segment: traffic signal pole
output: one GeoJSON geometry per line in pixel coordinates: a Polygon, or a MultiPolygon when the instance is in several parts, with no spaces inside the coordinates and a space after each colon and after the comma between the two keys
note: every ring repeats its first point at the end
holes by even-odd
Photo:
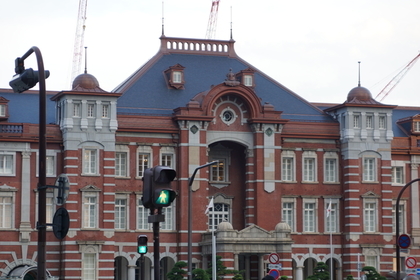
{"type": "MultiPolygon", "coordinates": [[[[153,230],[154,250],[154,279],[160,279],[160,249],[159,230],[159,221],[154,221],[153,224],[153,230]]],[[[157,208],[158,212],[157,215],[161,215],[162,213],[162,208],[157,208]]],[[[150,215],[152,216],[155,209],[151,207],[150,211],[150,215]]]]}

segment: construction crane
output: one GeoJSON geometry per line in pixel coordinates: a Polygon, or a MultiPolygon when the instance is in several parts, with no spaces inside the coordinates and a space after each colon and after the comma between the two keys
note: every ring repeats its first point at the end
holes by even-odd
{"type": "Polygon", "coordinates": [[[212,0],[212,3],[211,10],[208,22],[206,37],[204,38],[209,39],[213,39],[215,38],[217,22],[217,17],[219,4],[220,0],[212,0]]]}
{"type": "Polygon", "coordinates": [[[83,54],[84,41],[84,37],[86,16],[87,4],[87,0],[80,0],[79,2],[78,17],[75,37],[74,48],[73,58],[72,71],[71,84],[77,76],[81,73],[82,58],[83,54]]]}
{"type": "Polygon", "coordinates": [[[382,101],[395,87],[418,60],[420,56],[420,54],[418,54],[415,58],[410,61],[397,75],[383,88],[375,98],[377,100],[382,101]]]}

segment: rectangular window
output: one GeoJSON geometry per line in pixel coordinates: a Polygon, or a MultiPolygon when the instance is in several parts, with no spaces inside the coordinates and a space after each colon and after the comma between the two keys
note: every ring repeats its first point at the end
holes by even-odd
{"type": "Polygon", "coordinates": [[[365,202],[364,207],[364,231],[367,232],[376,232],[376,203],[374,202],[365,202]]]}
{"type": "Polygon", "coordinates": [[[414,132],[420,132],[420,121],[415,121],[413,122],[414,132]]]}
{"type": "Polygon", "coordinates": [[[127,228],[127,199],[116,199],[115,202],[115,218],[114,216],[115,224],[115,229],[123,230],[127,228]]]}
{"type": "Polygon", "coordinates": [[[0,228],[4,229],[7,228],[11,228],[12,226],[12,197],[10,196],[0,196],[0,228]]]}
{"type": "Polygon", "coordinates": [[[315,232],[315,203],[304,203],[304,232],[315,232]]]}
{"type": "Polygon", "coordinates": [[[218,164],[212,165],[211,168],[211,181],[214,182],[225,182],[226,180],[226,167],[225,160],[223,159],[216,159],[219,161],[218,164]]]}
{"type": "Polygon", "coordinates": [[[379,129],[385,129],[386,127],[386,117],[384,116],[379,116],[379,129]]]}
{"type": "Polygon", "coordinates": [[[367,115],[366,118],[366,128],[368,129],[372,129],[373,127],[373,116],[371,115],[367,115]]]}
{"type": "Polygon", "coordinates": [[[81,109],[80,111],[81,104],[79,103],[74,103],[73,106],[73,117],[80,117],[81,115],[80,113],[81,109]]]}
{"type": "MultiPolygon", "coordinates": [[[[53,196],[52,198],[52,193],[47,193],[46,202],[46,222],[47,224],[51,224],[53,223],[53,219],[55,212],[55,207],[56,209],[54,202],[54,198],[53,196]],[[50,194],[51,196],[49,196],[50,194]]],[[[49,226],[47,227],[52,229],[52,226],[49,226]]]]}
{"type": "Polygon", "coordinates": [[[230,211],[229,206],[228,204],[220,203],[214,203],[214,207],[210,208],[208,216],[209,220],[209,229],[212,230],[216,230],[218,224],[224,221],[230,222],[230,211]]]}
{"type": "Polygon", "coordinates": [[[161,159],[161,165],[173,168],[173,154],[162,154],[161,159]]]}
{"type": "Polygon", "coordinates": [[[283,157],[282,160],[282,180],[285,181],[294,181],[294,158],[290,157],[283,157]]]}
{"type": "Polygon", "coordinates": [[[376,256],[365,256],[365,265],[368,266],[374,267],[377,271],[378,269],[378,257],[376,256]]]}
{"type": "Polygon", "coordinates": [[[13,175],[14,173],[13,167],[14,165],[14,156],[12,155],[0,155],[0,175],[13,175]]]}
{"type": "Polygon", "coordinates": [[[333,158],[327,158],[326,160],[325,158],[324,177],[324,181],[327,182],[337,182],[337,159],[333,158]]]}
{"type": "Polygon", "coordinates": [[[363,161],[363,181],[370,182],[376,181],[375,180],[375,158],[364,158],[363,161]]]}
{"type": "Polygon", "coordinates": [[[6,105],[2,104],[0,104],[0,115],[1,117],[5,117],[6,115],[6,105]]]}
{"type": "Polygon", "coordinates": [[[286,222],[290,227],[292,231],[293,233],[294,231],[294,224],[295,226],[294,217],[294,203],[292,202],[283,202],[282,207],[282,221],[286,222]]]}
{"type": "Polygon", "coordinates": [[[164,222],[160,224],[162,230],[173,230],[173,221],[174,217],[173,212],[173,205],[168,206],[170,207],[165,207],[162,209],[162,213],[165,217],[165,221],[164,222]]]}
{"type": "Polygon", "coordinates": [[[55,157],[53,156],[46,156],[46,175],[49,176],[55,176],[55,157]]]}
{"type": "Polygon", "coordinates": [[[253,76],[251,75],[244,75],[243,77],[244,81],[243,82],[245,86],[253,86],[253,76]]]}
{"type": "Polygon", "coordinates": [[[149,162],[150,154],[149,154],[142,153],[138,154],[138,175],[139,177],[143,177],[144,175],[144,171],[149,168],[149,162]]]}
{"type": "Polygon", "coordinates": [[[97,279],[96,274],[96,254],[94,253],[85,253],[83,257],[83,279],[86,280],[93,280],[97,279]]]}
{"type": "Polygon", "coordinates": [[[395,184],[404,184],[404,180],[403,171],[404,168],[400,166],[395,166],[391,168],[392,183],[395,184]]]}
{"type": "Polygon", "coordinates": [[[116,152],[115,157],[115,176],[118,177],[127,177],[127,153],[125,152],[116,152]]]}
{"type": "Polygon", "coordinates": [[[95,104],[91,103],[88,103],[87,106],[87,117],[93,118],[94,116],[95,118],[94,112],[95,104]]]}
{"type": "Polygon", "coordinates": [[[97,150],[95,149],[86,149],[82,152],[84,153],[83,158],[83,173],[86,174],[97,174],[97,150]]]}
{"type": "MultiPolygon", "coordinates": [[[[399,214],[398,212],[399,218],[399,234],[406,233],[405,220],[405,213],[404,206],[405,205],[401,204],[399,206],[399,214]]],[[[393,204],[392,216],[393,226],[393,233],[396,233],[396,214],[395,212],[396,208],[396,204],[393,204]]]]}
{"type": "Polygon", "coordinates": [[[103,104],[102,107],[102,118],[109,118],[109,105],[107,104],[103,104]]]}
{"type": "Polygon", "coordinates": [[[173,71],[172,77],[173,79],[173,83],[182,83],[182,72],[180,71],[173,71]]]}
{"type": "Polygon", "coordinates": [[[326,232],[337,232],[338,230],[338,218],[337,203],[331,203],[331,207],[328,201],[327,206],[327,212],[325,221],[326,227],[326,232]]]}
{"type": "Polygon", "coordinates": [[[353,128],[360,128],[360,115],[354,115],[353,118],[353,128]]]}
{"type": "Polygon", "coordinates": [[[137,208],[137,229],[140,230],[149,230],[148,216],[149,215],[148,210],[148,209],[144,207],[142,201],[140,197],[138,200],[137,198],[138,203],[137,208]]]}
{"type": "Polygon", "coordinates": [[[83,210],[83,227],[86,228],[96,228],[97,226],[97,199],[96,195],[87,195],[84,197],[83,210]]]}
{"type": "Polygon", "coordinates": [[[304,165],[303,174],[303,181],[308,182],[315,182],[315,158],[304,158],[303,165],[304,165]]]}

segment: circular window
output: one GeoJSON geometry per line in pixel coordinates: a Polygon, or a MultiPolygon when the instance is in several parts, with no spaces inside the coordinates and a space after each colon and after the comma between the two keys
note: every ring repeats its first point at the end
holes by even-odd
{"type": "Polygon", "coordinates": [[[231,108],[227,107],[221,112],[220,117],[225,124],[229,125],[233,123],[234,123],[237,117],[235,113],[231,108]]]}

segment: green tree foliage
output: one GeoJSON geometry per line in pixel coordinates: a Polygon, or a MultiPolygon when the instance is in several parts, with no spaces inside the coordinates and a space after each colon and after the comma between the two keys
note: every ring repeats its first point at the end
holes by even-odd
{"type": "Polygon", "coordinates": [[[386,280],[386,277],[382,276],[378,273],[374,267],[368,266],[366,266],[362,268],[362,270],[365,274],[367,278],[367,280],[386,280]]]}
{"type": "MultiPolygon", "coordinates": [[[[241,273],[235,270],[231,270],[227,269],[227,267],[223,265],[223,263],[221,260],[221,256],[216,256],[216,269],[217,279],[221,279],[221,277],[232,274],[236,275],[241,273]]],[[[212,271],[212,262],[211,264],[210,262],[209,267],[206,271],[210,277],[211,279],[212,271]]]]}
{"type": "Polygon", "coordinates": [[[280,280],[287,280],[288,278],[288,276],[282,276],[281,275],[280,280]]]}
{"type": "Polygon", "coordinates": [[[195,280],[209,280],[211,279],[206,271],[200,268],[199,268],[192,270],[192,279],[195,280]]]}
{"type": "Polygon", "coordinates": [[[187,263],[183,261],[180,261],[176,263],[172,269],[168,274],[167,272],[167,276],[169,280],[183,280],[185,275],[188,273],[183,269],[183,268],[187,267],[187,263]]]}
{"type": "Polygon", "coordinates": [[[314,273],[313,275],[308,277],[307,279],[310,280],[330,280],[329,267],[323,262],[318,262],[315,268],[314,269],[314,273]]]}
{"type": "Polygon", "coordinates": [[[348,275],[346,278],[346,280],[354,280],[353,276],[352,275],[348,275]]]}

